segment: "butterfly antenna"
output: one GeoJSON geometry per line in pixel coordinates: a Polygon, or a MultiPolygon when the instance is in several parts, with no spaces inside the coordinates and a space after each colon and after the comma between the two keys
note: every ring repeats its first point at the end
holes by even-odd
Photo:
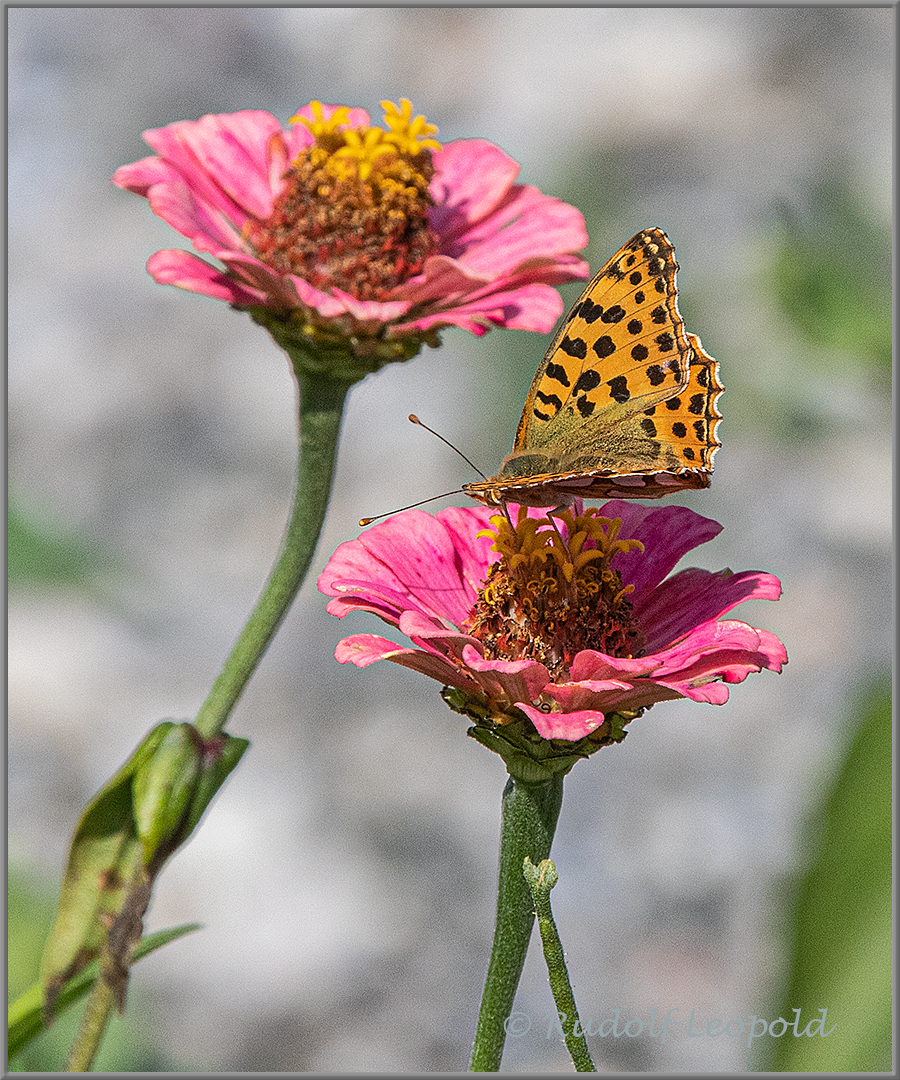
{"type": "Polygon", "coordinates": [[[464,453],[442,436],[419,420],[415,414],[411,414],[407,417],[411,423],[422,427],[435,436],[458,454],[476,472],[484,479],[488,479],[485,475],[464,453]]]}
{"type": "Polygon", "coordinates": [[[455,489],[455,490],[425,499],[410,505],[379,515],[372,517],[363,518],[359,520],[359,526],[364,527],[378,520],[409,509],[414,508],[447,496],[460,493],[462,489],[455,489]]]}

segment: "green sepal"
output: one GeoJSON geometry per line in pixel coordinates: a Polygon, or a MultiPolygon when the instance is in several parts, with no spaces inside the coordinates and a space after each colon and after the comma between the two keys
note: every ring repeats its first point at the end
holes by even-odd
{"type": "Polygon", "coordinates": [[[581,758],[589,756],[585,753],[572,753],[571,748],[574,744],[564,744],[571,749],[566,752],[555,751],[558,744],[545,740],[541,740],[544,745],[533,744],[526,738],[519,743],[523,733],[508,730],[516,725],[508,725],[501,727],[490,727],[477,725],[468,729],[467,734],[481,744],[501,757],[505,764],[509,775],[518,781],[526,784],[543,783],[558,775],[565,776],[581,758]]]}
{"type": "Polygon", "coordinates": [[[586,758],[605,746],[620,742],[627,736],[626,725],[643,713],[644,709],[607,714],[603,722],[591,735],[576,741],[544,739],[536,730],[530,720],[521,714],[503,715],[503,724],[496,721],[494,712],[486,701],[457,688],[443,687],[441,695],[450,708],[473,719],[476,723],[466,733],[502,758],[510,775],[523,783],[543,783],[557,775],[565,776],[579,760],[586,758]]]}
{"type": "Polygon", "coordinates": [[[164,844],[173,851],[189,837],[212,798],[249,746],[249,740],[222,734],[207,740],[202,739],[191,723],[172,724],[158,745],[152,757],[136,770],[133,787],[135,821],[143,848],[145,866],[149,864],[164,844]]]}
{"type": "Polygon", "coordinates": [[[403,362],[415,356],[425,343],[435,348],[441,343],[436,331],[411,332],[395,339],[336,332],[333,319],[329,328],[308,320],[304,312],[298,310],[281,317],[262,305],[248,309],[253,320],[265,328],[289,356],[298,376],[329,379],[352,384],[392,362],[403,362]]]}
{"type": "Polygon", "coordinates": [[[486,700],[473,695],[467,694],[464,690],[446,685],[440,692],[443,700],[453,711],[468,716],[477,723],[492,723],[493,711],[486,700]]]}
{"type": "Polygon", "coordinates": [[[182,842],[189,836],[200,820],[205,810],[230,773],[238,763],[250,744],[248,739],[224,734],[206,742],[207,749],[203,765],[194,788],[187,815],[183,825],[182,842]]]}

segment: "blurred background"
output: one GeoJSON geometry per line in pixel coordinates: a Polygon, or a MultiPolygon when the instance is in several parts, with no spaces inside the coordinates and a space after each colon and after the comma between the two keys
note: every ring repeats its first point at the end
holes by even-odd
{"type": "MultiPolygon", "coordinates": [[[[664,227],[677,248],[681,313],[722,367],[724,420],[713,488],[677,499],[724,524],[722,535],[687,558],[687,565],[769,570],[783,579],[783,599],[743,605],[736,616],[779,634],[790,652],[785,673],[752,675],[723,709],[689,702],[661,703],[630,727],[628,738],[570,773],[553,854],[562,878],[552,897],[583,1019],[677,1014],[679,1020],[778,1015],[791,978],[793,892],[816,851],[818,810],[864,717],[888,715],[891,596],[891,144],[892,8],[11,8],[9,12],[9,666],[10,992],[33,983],[78,812],[158,720],[193,716],[252,606],[280,541],[290,496],[295,438],[293,385],[286,360],[265,332],[221,303],[154,284],[142,268],[155,249],[189,246],[139,199],[111,185],[114,169],[149,153],[140,131],[206,113],[266,108],[283,122],[311,98],[363,106],[380,120],[379,100],[409,97],[446,139],[490,138],[523,164],[520,179],[577,205],[587,218],[593,269],[643,226],[664,227]]],[[[197,919],[205,928],[142,961],[133,972],[127,1018],[114,1021],[97,1068],[139,1071],[457,1071],[466,1069],[491,941],[503,763],[474,742],[426,680],[388,663],[360,671],[332,659],[341,636],[386,629],[373,617],[330,618],[314,580],[336,545],[358,534],[357,522],[472,479],[463,462],[405,418],[414,411],[491,473],[510,448],[524,398],[547,338],[499,330],[480,340],[451,329],[440,347],[367,379],[350,393],[331,506],[312,572],[229,724],[253,744],[190,843],[162,873],[146,923],[149,931],[197,919]]],[[[741,1038],[687,1038],[685,1025],[667,1036],[590,1040],[600,1071],[741,1071],[756,1060],[741,1038]]],[[[517,1005],[535,1019],[531,1034],[506,1044],[506,1071],[571,1071],[564,1044],[546,1029],[553,1008],[539,949],[530,950],[517,1005]]],[[[75,1016],[67,1016],[11,1065],[29,1071],[61,1069],[75,1016]]],[[[886,735],[863,762],[854,826],[865,818],[872,760],[890,761],[886,735]]],[[[808,1019],[839,1004],[825,993],[809,1002],[808,1019]]],[[[889,935],[871,954],[887,962],[889,935]]],[[[567,308],[582,286],[563,288],[567,308]]]]}

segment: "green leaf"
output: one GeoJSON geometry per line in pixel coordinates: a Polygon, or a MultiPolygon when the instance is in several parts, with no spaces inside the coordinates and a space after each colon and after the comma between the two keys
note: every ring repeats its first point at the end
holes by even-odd
{"type": "MultiPolygon", "coordinates": [[[[43,985],[39,980],[8,1007],[8,1053],[11,1058],[22,1049],[45,1028],[43,1013],[43,985]]],[[[96,960],[67,982],[60,992],[56,1010],[60,1013],[79,1000],[91,989],[99,973],[99,966],[96,960]]],[[[201,924],[192,923],[150,934],[143,938],[135,949],[133,958],[135,962],[164,945],[201,928],[201,924]]]]}
{"type": "Polygon", "coordinates": [[[875,687],[863,695],[865,710],[842,767],[822,808],[814,860],[800,883],[794,911],[792,968],[780,1015],[791,1021],[794,1009],[800,1009],[799,1031],[827,1010],[824,1032],[837,1025],[832,1034],[795,1037],[791,1032],[771,1041],[770,1057],[762,1067],[776,1072],[890,1072],[892,1047],[891,780],[891,706],[889,689],[875,687]]]}

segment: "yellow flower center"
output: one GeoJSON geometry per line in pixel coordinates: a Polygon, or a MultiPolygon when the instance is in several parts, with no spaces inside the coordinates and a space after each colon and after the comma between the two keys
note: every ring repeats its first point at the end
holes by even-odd
{"type": "Polygon", "coordinates": [[[311,101],[312,118],[296,115],[290,121],[304,124],[315,140],[297,155],[285,176],[286,183],[267,220],[247,223],[245,237],[259,258],[280,273],[295,274],[321,290],[335,287],[361,300],[386,300],[394,288],[422,271],[426,259],[436,250],[438,240],[428,224],[428,210],[432,203],[428,188],[434,170],[431,151],[442,147],[432,136],[438,130],[422,116],[412,117],[412,104],[404,98],[399,105],[382,101],[386,129],[372,126],[349,127],[349,107],[341,106],[326,119],[321,101],[311,101]]]}
{"type": "Polygon", "coordinates": [[[608,564],[618,552],[644,548],[639,541],[617,539],[622,519],[603,518],[594,507],[577,516],[567,509],[553,515],[565,524],[567,535],[564,539],[552,518],[531,518],[521,506],[514,527],[502,513],[491,517],[491,527],[478,534],[494,537],[492,548],[501,558],[493,566],[464,629],[483,643],[487,658],[509,660],[530,659],[546,664],[554,681],[565,681],[574,656],[583,649],[593,649],[619,658],[639,655],[646,643],[627,597],[634,586],[622,586],[621,575],[608,564]]]}

